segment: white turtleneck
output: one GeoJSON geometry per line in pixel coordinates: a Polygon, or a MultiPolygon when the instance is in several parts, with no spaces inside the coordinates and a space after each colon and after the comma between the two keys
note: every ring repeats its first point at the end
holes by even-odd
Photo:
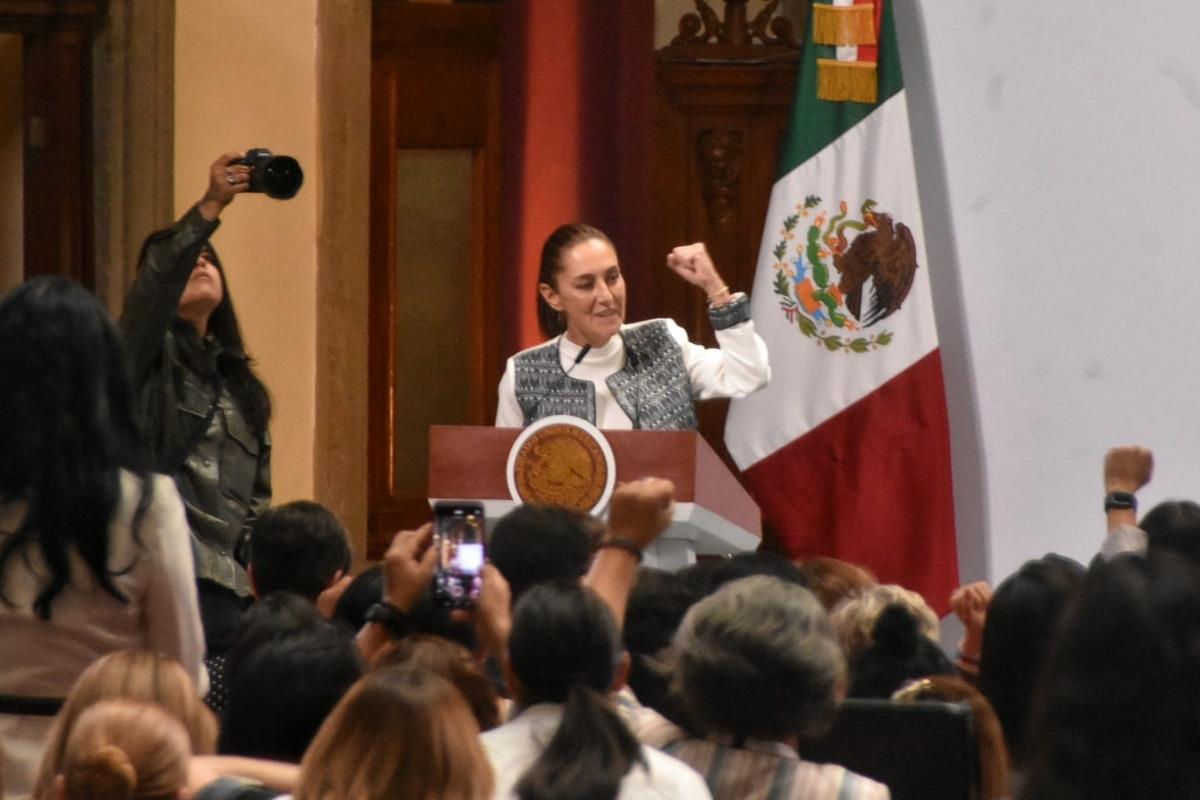
{"type": "MultiPolygon", "coordinates": [[[[719,348],[706,348],[688,341],[686,332],[669,318],[666,322],[671,337],[679,344],[694,396],[699,400],[720,397],[743,397],[767,384],[770,376],[766,345],[754,332],[753,322],[749,321],[715,332],[719,348]]],[[[556,338],[562,368],[573,378],[590,382],[595,386],[596,426],[603,429],[629,430],[633,427],[632,421],[616,401],[605,380],[625,365],[626,353],[623,337],[615,334],[605,345],[589,350],[576,366],[575,361],[582,348],[562,335],[556,338]]],[[[499,385],[499,399],[496,420],[496,427],[524,427],[524,417],[515,395],[515,365],[511,357],[499,385]]],[[[635,327],[644,323],[622,326],[622,331],[635,327]]]]}

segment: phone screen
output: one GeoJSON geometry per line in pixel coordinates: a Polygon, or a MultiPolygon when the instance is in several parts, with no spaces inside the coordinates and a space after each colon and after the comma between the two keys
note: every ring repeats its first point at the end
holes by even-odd
{"type": "Polygon", "coordinates": [[[474,605],[478,598],[482,580],[480,574],[486,560],[483,507],[479,504],[464,503],[452,504],[437,503],[435,507],[435,545],[438,555],[438,567],[435,579],[435,595],[441,603],[455,607],[466,607],[474,605]]]}

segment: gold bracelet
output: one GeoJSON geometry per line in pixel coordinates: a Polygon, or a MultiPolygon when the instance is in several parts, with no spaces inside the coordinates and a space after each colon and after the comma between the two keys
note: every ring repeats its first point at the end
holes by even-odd
{"type": "Polygon", "coordinates": [[[730,293],[730,288],[727,284],[724,285],[717,291],[707,297],[708,302],[710,303],[722,296],[730,293]]]}

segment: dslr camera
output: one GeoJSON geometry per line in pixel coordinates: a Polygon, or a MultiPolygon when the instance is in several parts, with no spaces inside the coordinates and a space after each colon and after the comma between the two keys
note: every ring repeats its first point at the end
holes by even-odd
{"type": "Polygon", "coordinates": [[[247,150],[244,158],[237,163],[251,168],[248,192],[264,193],[275,199],[290,199],[296,195],[303,183],[303,172],[296,158],[284,155],[274,155],[271,150],[264,148],[252,148],[247,150]]]}

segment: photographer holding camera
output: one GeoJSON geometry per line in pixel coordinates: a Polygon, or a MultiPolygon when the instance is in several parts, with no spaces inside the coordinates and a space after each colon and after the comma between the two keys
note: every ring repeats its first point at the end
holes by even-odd
{"type": "Polygon", "coordinates": [[[252,191],[253,162],[241,152],[225,153],[210,166],[208,187],[201,200],[170,227],[150,235],[141,249],[137,277],[126,298],[120,327],[129,351],[131,369],[153,468],[173,477],[185,505],[193,549],[200,604],[209,655],[221,655],[227,648],[251,593],[245,566],[249,529],[271,500],[269,420],[272,406],[268,391],[254,372],[245,349],[224,272],[209,239],[219,225],[219,216],[240,192],[252,191]]]}

